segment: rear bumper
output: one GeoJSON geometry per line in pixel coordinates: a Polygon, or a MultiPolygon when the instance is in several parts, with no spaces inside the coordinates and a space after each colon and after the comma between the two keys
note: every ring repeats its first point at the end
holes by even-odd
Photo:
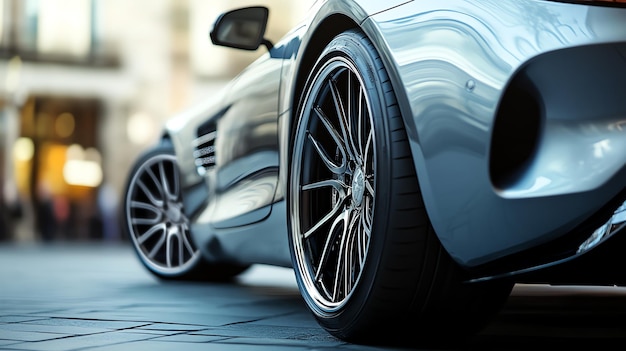
{"type": "Polygon", "coordinates": [[[515,281],[522,283],[542,283],[570,285],[609,285],[626,286],[626,274],[623,269],[626,265],[626,218],[626,202],[621,207],[607,223],[601,227],[582,245],[574,256],[538,270],[528,270],[513,277],[515,281]]]}
{"type": "Polygon", "coordinates": [[[531,283],[591,284],[608,285],[626,285],[626,274],[622,271],[626,260],[626,197],[626,188],[619,196],[609,202],[609,204],[570,233],[555,240],[497,260],[470,270],[470,276],[469,280],[474,282],[502,278],[512,279],[519,282],[531,283]]]}

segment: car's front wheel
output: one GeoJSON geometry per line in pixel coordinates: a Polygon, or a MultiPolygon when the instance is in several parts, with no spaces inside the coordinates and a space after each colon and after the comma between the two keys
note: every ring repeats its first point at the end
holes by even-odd
{"type": "Polygon", "coordinates": [[[134,249],[144,266],[157,277],[165,279],[212,280],[222,280],[230,278],[243,271],[246,267],[227,264],[209,264],[203,260],[201,253],[192,240],[190,229],[190,222],[185,211],[181,186],[181,176],[173,147],[166,141],[144,153],[136,162],[129,176],[123,206],[123,215],[124,225],[134,249]]]}
{"type": "Polygon", "coordinates": [[[464,273],[442,247],[431,226],[421,195],[405,128],[391,83],[380,57],[367,37],[359,31],[347,31],[333,39],[321,54],[308,78],[297,114],[290,165],[288,192],[290,247],[298,285],[307,304],[321,325],[335,336],[351,341],[364,342],[426,341],[446,335],[446,340],[470,334],[483,325],[505,300],[512,286],[508,281],[483,284],[464,284],[464,273]]]}

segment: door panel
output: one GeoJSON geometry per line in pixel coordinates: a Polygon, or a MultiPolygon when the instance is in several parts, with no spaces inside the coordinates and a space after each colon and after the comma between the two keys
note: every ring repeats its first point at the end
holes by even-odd
{"type": "Polygon", "coordinates": [[[229,108],[217,122],[217,136],[215,140],[216,162],[216,175],[214,187],[215,201],[211,221],[215,227],[228,227],[249,224],[263,219],[270,213],[278,178],[279,155],[278,144],[278,93],[280,81],[281,60],[266,55],[243,72],[234,83],[227,98],[229,108]]]}

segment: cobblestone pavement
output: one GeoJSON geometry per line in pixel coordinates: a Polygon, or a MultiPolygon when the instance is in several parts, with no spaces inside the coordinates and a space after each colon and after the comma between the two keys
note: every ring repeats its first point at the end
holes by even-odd
{"type": "MultiPolygon", "coordinates": [[[[332,337],[317,325],[300,298],[291,269],[255,265],[234,283],[222,284],[163,282],[155,279],[142,267],[129,246],[121,244],[113,245],[66,244],[57,246],[26,245],[0,245],[0,350],[152,350],[227,350],[392,350],[391,348],[367,347],[345,343],[332,337]]],[[[623,344],[626,338],[626,290],[622,288],[559,288],[528,286],[517,286],[501,315],[467,346],[471,349],[517,350],[534,348],[538,345],[572,346],[593,345],[595,351],[605,345],[623,344]]]]}

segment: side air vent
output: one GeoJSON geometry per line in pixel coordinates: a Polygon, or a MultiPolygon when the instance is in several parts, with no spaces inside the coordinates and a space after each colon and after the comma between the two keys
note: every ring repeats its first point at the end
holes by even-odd
{"type": "Polygon", "coordinates": [[[543,122],[542,103],[534,86],[523,72],[515,77],[503,95],[495,120],[491,143],[490,158],[490,175],[492,183],[496,188],[503,189],[515,182],[528,167],[534,156],[540,140],[543,122]]]}
{"type": "Polygon", "coordinates": [[[216,164],[215,143],[217,131],[213,130],[213,131],[200,135],[193,141],[193,145],[194,149],[193,155],[198,174],[203,175],[216,164]]]}

